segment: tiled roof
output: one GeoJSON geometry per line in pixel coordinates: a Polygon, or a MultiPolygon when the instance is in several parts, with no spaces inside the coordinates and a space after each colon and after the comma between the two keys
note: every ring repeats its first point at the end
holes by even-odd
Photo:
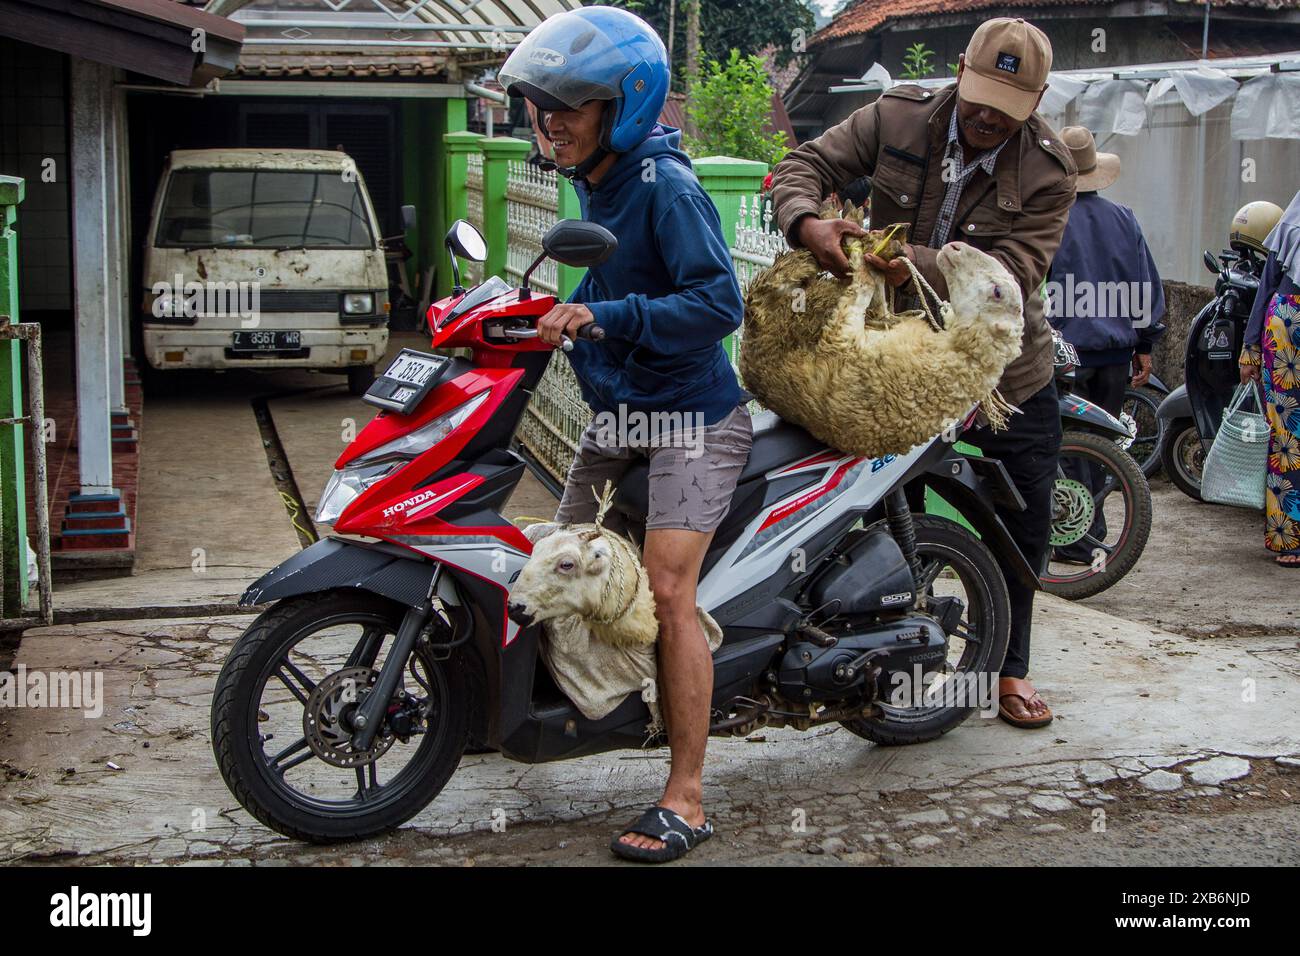
{"type": "MultiPolygon", "coordinates": [[[[906,18],[956,14],[991,9],[1060,7],[1109,5],[1115,0],[859,0],[856,4],[846,10],[809,40],[810,47],[845,37],[870,33],[890,21],[906,18]]],[[[1212,7],[1219,8],[1262,9],[1294,9],[1300,6],[1300,0],[1210,0],[1212,7]]],[[[1189,10],[1203,7],[1202,3],[1191,0],[1175,0],[1186,5],[1189,10]]]]}

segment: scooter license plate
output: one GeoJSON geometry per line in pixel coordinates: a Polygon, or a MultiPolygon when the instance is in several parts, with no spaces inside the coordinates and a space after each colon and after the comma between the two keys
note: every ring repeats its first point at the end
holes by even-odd
{"type": "Polygon", "coordinates": [[[241,330],[232,332],[232,350],[248,352],[293,350],[301,349],[301,332],[296,330],[281,331],[261,330],[241,330]]]}
{"type": "Polygon", "coordinates": [[[377,378],[363,398],[367,403],[402,414],[410,414],[439,381],[451,361],[447,357],[420,352],[412,349],[403,349],[384,373],[377,378]]]}

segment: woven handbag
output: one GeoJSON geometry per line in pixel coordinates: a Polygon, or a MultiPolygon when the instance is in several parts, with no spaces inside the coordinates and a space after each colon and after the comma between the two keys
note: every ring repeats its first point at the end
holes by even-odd
{"type": "Polygon", "coordinates": [[[1221,425],[1204,462],[1201,489],[1202,498],[1207,502],[1259,510],[1263,510],[1270,432],[1270,425],[1262,411],[1251,412],[1243,409],[1247,398],[1253,397],[1257,408],[1262,409],[1264,404],[1258,393],[1258,385],[1241,384],[1224,414],[1221,425]]]}

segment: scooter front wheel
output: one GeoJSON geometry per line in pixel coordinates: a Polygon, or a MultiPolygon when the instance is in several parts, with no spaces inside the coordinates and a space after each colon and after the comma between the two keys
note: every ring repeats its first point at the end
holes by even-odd
{"type": "Polygon", "coordinates": [[[261,614],[235,643],[216,682],[211,717],[212,744],[220,772],[238,802],[261,823],[287,836],[319,844],[355,840],[388,832],[418,813],[436,797],[456,769],[467,742],[469,705],[466,678],[457,660],[437,661],[426,643],[418,644],[405,662],[386,658],[405,611],[400,605],[364,591],[351,589],[284,600],[261,614]],[[375,739],[364,752],[353,746],[351,721],[382,668],[395,665],[404,671],[375,739]]]}
{"type": "Polygon", "coordinates": [[[1166,437],[1161,446],[1161,456],[1163,469],[1170,480],[1180,491],[1197,501],[1202,501],[1201,484],[1204,450],[1194,422],[1190,419],[1179,419],[1170,423],[1166,437]]]}

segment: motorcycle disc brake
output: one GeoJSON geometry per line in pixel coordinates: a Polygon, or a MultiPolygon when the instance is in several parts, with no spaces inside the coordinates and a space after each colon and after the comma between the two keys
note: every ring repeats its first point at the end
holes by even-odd
{"type": "Polygon", "coordinates": [[[336,767],[350,768],[368,765],[384,755],[396,738],[386,723],[376,735],[370,747],[364,751],[356,749],[352,742],[351,718],[377,679],[378,672],[368,667],[346,667],[328,676],[318,684],[306,703],[303,716],[303,732],[310,748],[321,760],[336,767]]]}
{"type": "Polygon", "coordinates": [[[1054,547],[1068,546],[1081,540],[1091,528],[1095,512],[1095,507],[1090,490],[1077,480],[1058,477],[1053,488],[1053,503],[1054,519],[1051,526],[1050,544],[1054,547]]]}

